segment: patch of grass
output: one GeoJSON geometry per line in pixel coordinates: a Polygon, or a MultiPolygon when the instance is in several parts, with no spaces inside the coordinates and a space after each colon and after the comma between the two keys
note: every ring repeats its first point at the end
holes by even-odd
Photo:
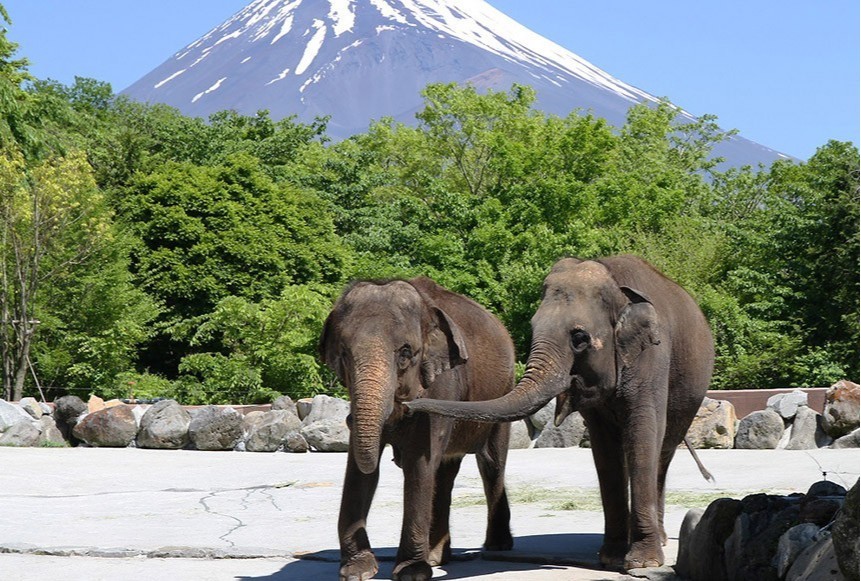
{"type": "MultiPolygon", "coordinates": [[[[511,505],[541,503],[546,509],[556,511],[588,511],[599,512],[603,510],[599,489],[559,488],[522,487],[513,487],[508,489],[508,498],[511,505]]],[[[687,508],[705,508],[713,501],[719,498],[739,498],[761,491],[715,491],[711,492],[677,491],[668,490],[666,496],[666,505],[687,508]]],[[[461,507],[482,505],[486,502],[482,494],[471,494],[453,498],[452,507],[461,507]]]]}

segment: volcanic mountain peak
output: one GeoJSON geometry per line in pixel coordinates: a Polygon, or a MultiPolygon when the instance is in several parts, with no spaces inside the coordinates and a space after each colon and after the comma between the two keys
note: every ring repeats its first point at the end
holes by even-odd
{"type": "MultiPolygon", "coordinates": [[[[330,116],[327,134],[337,140],[365,130],[373,119],[388,117],[407,124],[415,123],[415,114],[422,106],[421,91],[429,82],[472,83],[478,90],[508,91],[514,82],[535,88],[538,109],[562,116],[576,109],[586,110],[618,126],[624,123],[629,106],[642,101],[657,102],[655,97],[617,79],[568,50],[531,31],[482,0],[256,0],[123,91],[136,100],[166,103],[189,115],[204,117],[227,108],[249,115],[266,108],[275,120],[292,114],[305,123],[321,116],[330,116]]],[[[779,154],[736,136],[720,153],[738,163],[772,162],[779,154]]]]}

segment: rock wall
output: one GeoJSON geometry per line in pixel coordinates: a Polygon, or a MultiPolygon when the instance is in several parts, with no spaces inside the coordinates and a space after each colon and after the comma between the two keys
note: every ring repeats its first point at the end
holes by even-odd
{"type": "MultiPolygon", "coordinates": [[[[75,396],[63,396],[50,405],[26,397],[16,404],[0,400],[0,446],[44,446],[85,445],[99,447],[134,446],[144,448],[232,450],[255,452],[342,452],[348,450],[349,432],[346,421],[350,402],[323,395],[294,402],[285,395],[268,406],[241,407],[221,406],[184,407],[172,400],[163,400],[151,405],[131,405],[115,400],[106,402],[94,396],[86,403],[75,396]]],[[[694,448],[788,449],[803,450],[824,447],[859,447],[858,384],[841,380],[827,391],[822,415],[810,407],[807,393],[800,390],[772,395],[763,410],[757,410],[738,420],[731,401],[705,398],[686,436],[694,448]]],[[[551,402],[528,419],[512,423],[510,449],[554,447],[590,447],[589,434],[581,415],[574,411],[558,426],[554,426],[555,400],[551,402]]]]}

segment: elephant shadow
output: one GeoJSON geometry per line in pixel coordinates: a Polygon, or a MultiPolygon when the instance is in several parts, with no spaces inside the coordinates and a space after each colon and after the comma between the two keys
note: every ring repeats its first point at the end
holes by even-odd
{"type": "MultiPolygon", "coordinates": [[[[454,548],[451,562],[435,569],[435,576],[450,580],[473,578],[503,572],[510,572],[561,569],[565,567],[577,567],[595,571],[597,580],[603,571],[598,561],[597,555],[604,535],[591,533],[571,533],[567,534],[550,534],[515,537],[515,550],[503,552],[483,552],[475,548],[454,548]]],[[[337,579],[339,568],[339,552],[336,548],[302,555],[299,559],[286,564],[278,571],[270,575],[236,577],[239,581],[315,581],[319,579],[337,579]]],[[[397,547],[383,547],[374,550],[379,562],[379,570],[374,579],[391,579],[397,547]]]]}

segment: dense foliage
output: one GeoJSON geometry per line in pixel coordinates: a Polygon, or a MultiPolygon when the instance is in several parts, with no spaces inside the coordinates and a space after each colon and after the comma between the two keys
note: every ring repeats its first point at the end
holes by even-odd
{"type": "Polygon", "coordinates": [[[316,359],[316,340],[334,298],[351,278],[428,276],[483,303],[500,317],[512,333],[521,359],[529,352],[530,318],[539,300],[541,281],[552,263],[563,255],[591,257],[621,252],[638,253],[687,288],[700,303],[716,334],[718,354],[714,388],[741,388],[822,385],[859,375],[859,153],[851,143],[828,142],[807,162],[782,161],[769,168],[739,168],[720,172],[711,147],[727,136],[710,116],[679,126],[673,105],[634,106],[621,129],[576,112],[562,119],[534,109],[534,91],[524,86],[485,94],[453,85],[429,85],[417,128],[379,120],[361,135],[333,145],[326,139],[325,118],[310,124],[224,112],[205,120],[189,118],[168,107],[129,102],[98,81],[78,78],[72,86],[31,78],[4,31],[0,38],[0,185],[3,387],[7,398],[39,390],[124,397],[172,396],[186,403],[266,401],[281,392],[296,397],[339,389],[316,359]]]}

